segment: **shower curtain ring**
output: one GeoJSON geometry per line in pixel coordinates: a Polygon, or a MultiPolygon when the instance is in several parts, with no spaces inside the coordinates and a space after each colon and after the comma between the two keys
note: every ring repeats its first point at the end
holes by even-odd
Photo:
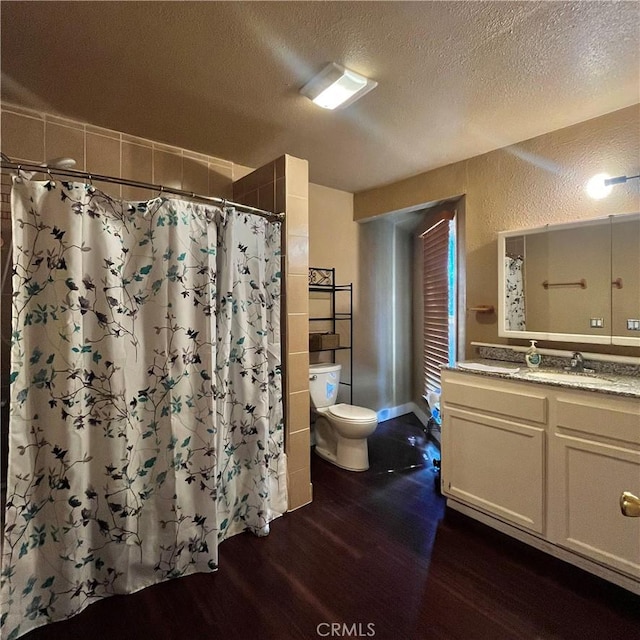
{"type": "Polygon", "coordinates": [[[50,186],[53,188],[55,188],[56,184],[51,174],[51,168],[49,167],[47,167],[47,174],[49,178],[50,186]]]}
{"type": "Polygon", "coordinates": [[[93,194],[95,192],[95,188],[92,181],[92,175],[90,174],[88,174],[88,179],[89,185],[87,189],[87,191],[91,194],[93,194]]]}

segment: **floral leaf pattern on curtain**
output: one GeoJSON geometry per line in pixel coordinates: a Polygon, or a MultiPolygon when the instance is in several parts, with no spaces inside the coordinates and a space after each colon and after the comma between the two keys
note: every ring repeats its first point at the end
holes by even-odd
{"type": "Polygon", "coordinates": [[[37,626],[76,614],[93,601],[117,593],[129,593],[160,581],[217,568],[217,542],[247,528],[261,535],[268,531],[268,522],[286,509],[279,338],[280,288],[279,226],[257,217],[188,202],[161,198],[145,202],[120,202],[79,183],[16,182],[12,194],[14,241],[10,453],[1,577],[2,636],[13,639],[37,626]]]}
{"type": "Polygon", "coordinates": [[[505,302],[506,329],[511,330],[526,330],[525,313],[524,282],[523,273],[523,259],[519,257],[515,257],[505,256],[505,285],[506,289],[505,302]]]}

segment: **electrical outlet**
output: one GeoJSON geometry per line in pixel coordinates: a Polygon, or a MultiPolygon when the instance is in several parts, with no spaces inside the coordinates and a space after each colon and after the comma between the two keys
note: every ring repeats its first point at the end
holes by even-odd
{"type": "Polygon", "coordinates": [[[603,328],[604,324],[604,319],[602,318],[590,318],[590,327],[593,328],[603,328]]]}

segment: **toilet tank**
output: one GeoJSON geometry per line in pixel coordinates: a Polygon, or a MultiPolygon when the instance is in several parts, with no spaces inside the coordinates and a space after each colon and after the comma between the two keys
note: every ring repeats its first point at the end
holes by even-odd
{"type": "Polygon", "coordinates": [[[317,409],[327,407],[335,404],[337,397],[339,385],[341,366],[340,364],[326,363],[320,364],[312,364],[309,368],[309,387],[311,403],[312,407],[317,409]]]}

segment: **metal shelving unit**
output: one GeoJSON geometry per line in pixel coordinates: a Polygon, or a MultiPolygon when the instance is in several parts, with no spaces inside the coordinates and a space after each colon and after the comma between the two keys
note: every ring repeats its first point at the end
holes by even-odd
{"type": "Polygon", "coordinates": [[[309,267],[309,291],[329,294],[330,316],[321,316],[309,317],[310,323],[317,322],[331,323],[331,333],[337,333],[338,323],[348,322],[349,328],[348,332],[349,340],[349,345],[315,351],[313,353],[324,351],[331,353],[332,363],[336,362],[335,351],[349,351],[349,366],[350,378],[349,382],[341,380],[340,384],[349,387],[349,404],[353,401],[352,379],[353,375],[353,319],[352,315],[353,307],[353,283],[337,285],[335,278],[335,268],[325,268],[309,267]],[[348,312],[336,312],[336,305],[338,294],[348,294],[348,312]]]}

